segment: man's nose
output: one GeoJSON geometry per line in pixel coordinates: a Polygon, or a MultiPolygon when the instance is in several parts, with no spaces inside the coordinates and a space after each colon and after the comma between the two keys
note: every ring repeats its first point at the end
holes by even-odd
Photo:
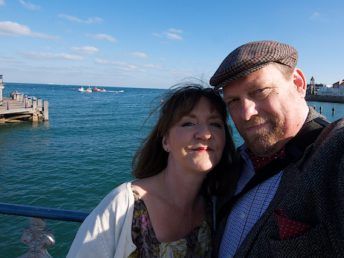
{"type": "Polygon", "coordinates": [[[243,99],[242,101],[241,114],[241,118],[246,121],[250,120],[252,116],[256,115],[258,114],[257,107],[256,103],[253,101],[249,99],[243,99]]]}

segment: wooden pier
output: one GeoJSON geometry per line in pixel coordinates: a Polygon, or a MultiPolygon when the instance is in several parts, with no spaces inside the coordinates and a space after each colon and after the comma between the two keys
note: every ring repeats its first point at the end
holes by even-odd
{"type": "Polygon", "coordinates": [[[28,97],[22,93],[16,92],[11,93],[11,98],[4,98],[2,95],[2,91],[4,87],[2,80],[2,76],[0,76],[0,123],[12,123],[24,121],[34,121],[32,122],[41,121],[45,121],[49,120],[48,101],[43,100],[35,97],[28,97]]]}

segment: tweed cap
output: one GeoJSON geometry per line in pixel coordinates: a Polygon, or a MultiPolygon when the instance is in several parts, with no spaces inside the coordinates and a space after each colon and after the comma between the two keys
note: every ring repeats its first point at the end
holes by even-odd
{"type": "Polygon", "coordinates": [[[216,88],[220,88],[224,86],[228,83],[235,80],[246,76],[253,72],[258,70],[272,62],[279,63],[290,67],[294,69],[296,65],[298,56],[297,51],[295,48],[289,45],[275,41],[256,41],[254,42],[250,42],[237,48],[226,57],[221,64],[210,80],[210,84],[216,88]]]}

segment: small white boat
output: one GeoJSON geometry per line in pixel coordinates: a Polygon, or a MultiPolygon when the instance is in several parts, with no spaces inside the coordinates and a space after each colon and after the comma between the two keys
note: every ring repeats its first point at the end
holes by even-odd
{"type": "Polygon", "coordinates": [[[91,90],[94,92],[105,92],[107,91],[103,88],[99,88],[95,87],[91,90]]]}
{"type": "Polygon", "coordinates": [[[92,93],[92,90],[89,86],[85,91],[85,92],[90,93],[92,93]]]}
{"type": "Polygon", "coordinates": [[[79,88],[78,89],[79,92],[84,92],[86,90],[82,87],[81,87],[79,88]]]}

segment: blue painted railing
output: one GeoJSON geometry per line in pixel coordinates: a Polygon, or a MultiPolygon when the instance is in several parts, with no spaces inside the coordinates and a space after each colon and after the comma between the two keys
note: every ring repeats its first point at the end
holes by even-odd
{"type": "Polygon", "coordinates": [[[70,210],[66,210],[51,208],[41,207],[37,206],[23,205],[3,203],[0,202],[0,214],[14,215],[18,216],[33,217],[47,219],[64,221],[83,222],[86,217],[87,217],[88,213],[84,212],[70,210]]]}

